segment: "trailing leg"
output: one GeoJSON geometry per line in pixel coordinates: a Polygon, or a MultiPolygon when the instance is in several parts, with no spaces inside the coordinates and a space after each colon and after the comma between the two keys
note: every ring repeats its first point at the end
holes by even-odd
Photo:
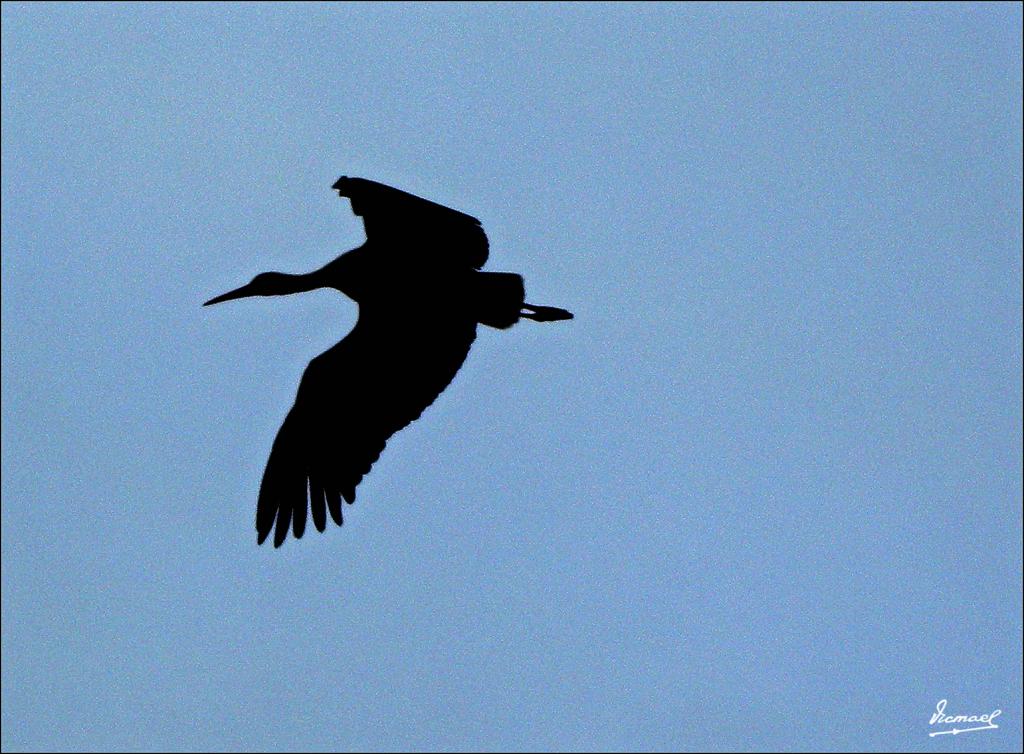
{"type": "Polygon", "coordinates": [[[539,306],[524,303],[519,316],[539,322],[558,321],[572,319],[574,316],[571,312],[557,307],[539,306]]]}

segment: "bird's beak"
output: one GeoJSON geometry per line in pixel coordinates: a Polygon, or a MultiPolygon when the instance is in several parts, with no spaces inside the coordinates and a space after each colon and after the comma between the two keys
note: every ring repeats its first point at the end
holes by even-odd
{"type": "Polygon", "coordinates": [[[204,303],[203,306],[207,306],[227,301],[249,296],[258,295],[252,289],[251,283],[213,298],[204,303]]]}

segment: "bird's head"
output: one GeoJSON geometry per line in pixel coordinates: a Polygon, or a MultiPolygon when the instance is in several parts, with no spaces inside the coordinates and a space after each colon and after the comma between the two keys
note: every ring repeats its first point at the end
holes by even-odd
{"type": "Polygon", "coordinates": [[[202,305],[206,306],[245,297],[278,295],[293,292],[290,284],[292,276],[277,272],[265,272],[255,276],[250,283],[211,299],[202,305]]]}

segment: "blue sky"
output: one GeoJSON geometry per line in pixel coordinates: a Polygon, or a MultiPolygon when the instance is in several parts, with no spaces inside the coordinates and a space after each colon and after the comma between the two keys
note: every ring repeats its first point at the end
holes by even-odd
{"type": "Polygon", "coordinates": [[[4,3],[2,13],[2,313],[3,749],[474,749],[1019,751],[1021,747],[1022,212],[1021,5],[81,5],[4,3]],[[253,512],[262,466],[307,362],[349,331],[356,306],[330,291],[201,309],[201,302],[266,270],[309,271],[362,242],[361,224],[328,187],[342,173],[391,183],[481,218],[492,242],[491,269],[524,273],[530,300],[573,309],[574,322],[483,331],[455,383],[421,419],[393,439],[338,528],[274,550],[255,547],[253,512]],[[959,715],[1003,710],[999,729],[929,739],[929,718],[941,698],[959,715]]]}

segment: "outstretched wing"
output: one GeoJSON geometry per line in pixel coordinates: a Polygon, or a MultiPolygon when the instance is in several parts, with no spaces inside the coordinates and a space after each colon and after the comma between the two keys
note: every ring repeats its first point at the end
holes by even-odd
{"type": "Polygon", "coordinates": [[[378,458],[390,436],[418,418],[452,380],[464,361],[477,332],[474,319],[450,318],[409,331],[362,316],[350,334],[339,343],[311,361],[302,378],[294,405],[275,439],[261,485],[255,521],[260,545],[275,527],[274,545],[281,546],[290,526],[296,539],[304,534],[308,510],[318,531],[324,532],[328,510],[336,524],[342,525],[341,499],[354,503],[356,487],[378,458]]]}
{"type": "Polygon", "coordinates": [[[411,248],[444,248],[448,253],[457,254],[451,261],[477,269],[481,269],[488,259],[489,242],[479,220],[469,215],[395,188],[366,179],[342,176],[332,187],[342,196],[350,198],[354,214],[363,218],[367,238],[373,242],[382,242],[400,246],[412,241],[411,248]]]}

